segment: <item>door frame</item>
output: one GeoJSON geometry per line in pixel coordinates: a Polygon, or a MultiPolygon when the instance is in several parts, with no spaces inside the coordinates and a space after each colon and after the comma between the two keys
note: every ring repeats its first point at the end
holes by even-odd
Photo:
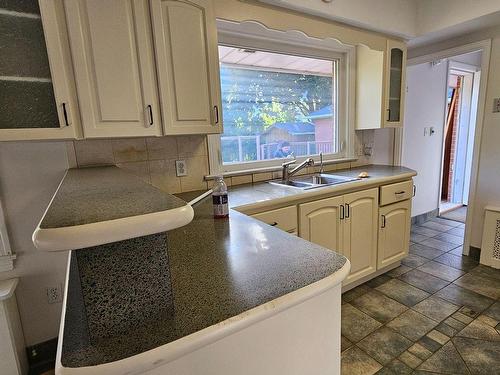
{"type": "MultiPolygon", "coordinates": [[[[471,235],[473,214],[475,202],[479,164],[479,159],[486,101],[486,92],[488,79],[491,45],[491,39],[486,39],[463,45],[408,59],[407,66],[418,65],[424,63],[429,63],[433,61],[451,58],[458,55],[475,52],[481,52],[481,78],[480,82],[478,103],[474,137],[472,163],[469,190],[468,206],[466,218],[463,251],[463,255],[469,255],[470,249],[471,235]]],[[[394,165],[401,165],[402,157],[403,136],[404,126],[396,131],[394,142],[394,165]]]]}
{"type": "MultiPolygon", "coordinates": [[[[470,104],[472,109],[475,79],[480,67],[455,61],[451,57],[447,66],[447,79],[446,96],[449,85],[449,80],[450,74],[462,74],[464,77],[467,76],[471,77],[470,92],[471,99],[470,104]]],[[[444,147],[445,135],[443,131],[442,144],[443,144],[441,162],[440,185],[440,198],[438,203],[439,215],[441,212],[441,202],[442,186],[444,167],[443,169],[445,149],[444,147]]],[[[473,144],[468,143],[468,139],[471,128],[471,111],[469,111],[467,133],[467,138],[465,147],[466,159],[469,152],[469,147],[473,148],[473,144]]],[[[465,168],[464,164],[463,183],[463,188],[461,196],[461,203],[463,204],[464,199],[463,199],[466,180],[465,168]]],[[[460,104],[459,114],[462,115],[463,101],[462,103],[464,86],[461,86],[460,104]]],[[[457,142],[463,134],[458,133],[457,142]]],[[[447,111],[446,110],[445,123],[446,124],[447,119],[447,111]]],[[[462,121],[461,116],[458,122],[462,121]]],[[[469,186],[470,184],[470,174],[469,176],[469,186]]],[[[454,172],[457,170],[454,167],[454,172]]],[[[477,114],[477,107],[476,112],[477,114]]]]}

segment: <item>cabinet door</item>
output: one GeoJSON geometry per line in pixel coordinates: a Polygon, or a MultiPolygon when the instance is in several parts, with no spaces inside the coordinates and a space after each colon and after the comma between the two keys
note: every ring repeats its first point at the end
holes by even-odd
{"type": "Polygon", "coordinates": [[[391,127],[399,127],[403,125],[404,107],[406,64],[406,46],[404,43],[388,40],[387,45],[386,72],[385,95],[385,112],[386,118],[385,125],[391,127]]]}
{"type": "Polygon", "coordinates": [[[161,135],[161,131],[157,93],[148,2],[144,0],[66,0],[65,5],[82,120],[85,137],[143,136],[150,135],[161,135]]]}
{"type": "Polygon", "coordinates": [[[197,134],[220,133],[222,116],[220,101],[220,88],[216,25],[212,2],[208,0],[152,0],[151,5],[151,10],[155,43],[156,58],[159,82],[161,104],[165,134],[197,134]]]}
{"type": "Polygon", "coordinates": [[[380,208],[378,250],[378,260],[377,264],[378,268],[382,268],[402,259],[408,254],[410,237],[411,217],[411,199],[383,207],[380,208]]]}
{"type": "Polygon", "coordinates": [[[6,28],[11,29],[11,37],[6,39],[0,48],[8,61],[17,58],[17,64],[3,64],[0,80],[0,141],[38,139],[68,139],[81,137],[81,129],[78,105],[64,10],[63,2],[43,0],[39,2],[41,20],[29,17],[19,17],[14,12],[3,14],[0,23],[4,22],[6,28]]]}
{"type": "Polygon", "coordinates": [[[359,279],[375,271],[377,264],[377,239],[378,217],[378,188],[368,190],[344,195],[345,214],[344,237],[344,255],[351,261],[351,270],[349,275],[346,280],[346,283],[359,279]]]}
{"type": "Polygon", "coordinates": [[[255,219],[262,221],[270,225],[285,231],[293,235],[297,235],[297,206],[290,206],[288,207],[282,208],[264,212],[252,215],[255,219]]]}
{"type": "Polygon", "coordinates": [[[299,205],[299,233],[300,237],[314,243],[343,254],[343,235],[342,231],[343,225],[343,221],[341,213],[343,201],[343,197],[339,196],[299,205]]]}

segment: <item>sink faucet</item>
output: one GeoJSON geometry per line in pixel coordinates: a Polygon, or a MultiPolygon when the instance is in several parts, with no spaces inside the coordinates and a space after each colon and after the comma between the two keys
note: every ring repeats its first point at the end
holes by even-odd
{"type": "Polygon", "coordinates": [[[293,169],[289,171],[289,166],[297,161],[295,159],[284,163],[282,165],[282,179],[285,183],[289,183],[289,178],[305,167],[312,166],[314,165],[314,160],[311,158],[307,158],[307,159],[293,169]]]}

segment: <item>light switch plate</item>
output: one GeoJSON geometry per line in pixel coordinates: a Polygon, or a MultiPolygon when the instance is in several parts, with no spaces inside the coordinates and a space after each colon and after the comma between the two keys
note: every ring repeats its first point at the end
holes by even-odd
{"type": "Polygon", "coordinates": [[[185,160],[177,160],[175,161],[176,169],[176,176],[179,177],[183,176],[187,176],[187,165],[185,160]]]}
{"type": "Polygon", "coordinates": [[[494,98],[493,103],[493,113],[499,113],[500,111],[500,98],[494,98]]]}

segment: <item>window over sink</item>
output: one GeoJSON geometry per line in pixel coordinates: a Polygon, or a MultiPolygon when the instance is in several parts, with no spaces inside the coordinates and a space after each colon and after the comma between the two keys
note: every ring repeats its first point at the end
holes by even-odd
{"type": "Polygon", "coordinates": [[[209,136],[211,174],[215,174],[277,166],[286,158],[302,158],[323,154],[325,160],[344,158],[349,155],[349,129],[347,77],[350,50],[332,47],[331,45],[296,32],[288,33],[265,29],[262,25],[256,26],[259,36],[249,32],[248,23],[239,29],[233,22],[228,28],[226,22],[219,22],[219,54],[222,108],[223,134],[209,136]]]}

